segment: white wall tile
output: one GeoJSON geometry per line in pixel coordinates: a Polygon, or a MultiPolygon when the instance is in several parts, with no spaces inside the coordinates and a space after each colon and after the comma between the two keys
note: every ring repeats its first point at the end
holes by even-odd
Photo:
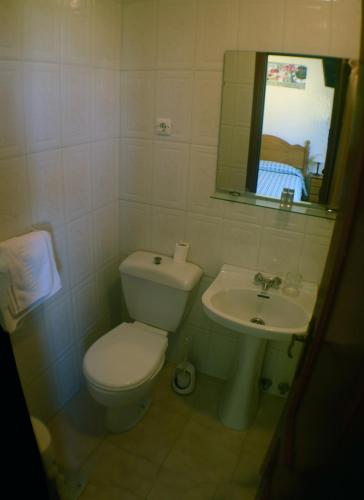
{"type": "Polygon", "coordinates": [[[31,222],[31,214],[25,158],[14,158],[0,161],[0,240],[12,237],[17,236],[23,232],[29,230],[31,222]]]}
{"type": "Polygon", "coordinates": [[[206,274],[212,276],[217,274],[221,266],[222,221],[221,218],[191,213],[188,212],[186,224],[186,240],[191,246],[189,254],[189,260],[194,263],[200,265],[206,274]]]}
{"type": "Polygon", "coordinates": [[[147,250],[150,246],[151,237],[150,233],[151,219],[151,206],[127,201],[120,201],[119,207],[120,235],[120,250],[122,254],[127,255],[136,250],[147,250]]]}
{"type": "Polygon", "coordinates": [[[210,215],[222,216],[224,209],[224,202],[210,198],[215,191],[216,170],[217,152],[215,147],[201,146],[192,146],[190,154],[189,184],[188,189],[188,211],[203,213],[210,215]]]}
{"type": "Polygon", "coordinates": [[[64,205],[63,176],[61,150],[52,150],[50,151],[45,151],[33,154],[28,157],[28,166],[29,178],[31,189],[32,211],[33,215],[32,219],[34,224],[49,223],[54,226],[64,223],[64,205]]]}
{"type": "Polygon", "coordinates": [[[232,202],[227,202],[225,205],[225,218],[238,221],[261,225],[264,223],[265,209],[261,207],[243,204],[232,202]]]}
{"type": "Polygon", "coordinates": [[[121,142],[120,182],[120,194],[121,198],[139,202],[151,202],[153,165],[153,142],[149,140],[126,139],[121,142]]]}
{"type": "Polygon", "coordinates": [[[283,47],[284,19],[284,0],[240,0],[239,33],[238,45],[240,50],[265,51],[281,51],[283,47]]]}
{"type": "Polygon", "coordinates": [[[92,111],[93,139],[98,140],[116,137],[120,136],[120,73],[116,71],[104,69],[94,69],[93,74],[92,111]]]}
{"type": "Polygon", "coordinates": [[[330,43],[331,15],[331,2],[327,2],[322,0],[296,0],[285,3],[286,9],[285,14],[284,37],[284,49],[286,52],[295,53],[327,55],[329,52],[330,43]],[[299,25],[296,24],[299,18],[299,25]]]}
{"type": "Polygon", "coordinates": [[[54,369],[57,377],[58,399],[58,404],[61,406],[65,405],[68,400],[81,388],[81,369],[77,353],[76,353],[75,349],[71,349],[63,354],[61,358],[57,360],[54,369]]]}
{"type": "Polygon", "coordinates": [[[210,342],[208,360],[206,369],[206,373],[218,378],[226,380],[231,374],[232,370],[235,365],[235,356],[237,353],[237,342],[234,336],[222,335],[212,332],[210,335],[210,342]]]}
{"type": "Polygon", "coordinates": [[[31,313],[21,322],[16,332],[12,337],[12,343],[17,362],[17,366],[21,377],[28,380],[32,379],[38,373],[47,367],[50,363],[52,346],[51,345],[50,338],[47,334],[43,317],[42,310],[38,310],[31,313]]]}
{"type": "Polygon", "coordinates": [[[332,16],[331,39],[330,53],[334,56],[339,57],[359,59],[360,47],[360,42],[361,4],[360,0],[335,0],[332,4],[332,16]]]}
{"type": "Polygon", "coordinates": [[[282,352],[276,349],[268,347],[266,353],[261,376],[272,380],[272,385],[269,389],[268,392],[272,394],[281,395],[278,387],[280,383],[284,383],[291,385],[297,364],[298,355],[295,355],[293,359],[288,357],[286,352],[282,352]]]}
{"type": "Polygon", "coordinates": [[[196,294],[193,299],[193,303],[189,314],[187,319],[187,323],[198,327],[207,330],[211,328],[213,323],[208,317],[204,311],[202,303],[202,295],[211,284],[213,280],[212,278],[207,276],[203,276],[195,293],[196,294]]]}
{"type": "Polygon", "coordinates": [[[66,146],[88,142],[91,138],[91,70],[85,67],[67,66],[63,66],[62,71],[62,144],[66,146]]]}
{"type": "Polygon", "coordinates": [[[156,107],[156,119],[161,118],[171,118],[171,135],[165,138],[174,141],[190,142],[191,133],[191,120],[192,104],[193,82],[193,72],[186,72],[174,71],[164,72],[157,72],[156,107]]]}
{"type": "Polygon", "coordinates": [[[189,161],[189,148],[187,144],[181,144],[168,142],[155,142],[154,146],[153,165],[153,203],[159,205],[172,208],[182,209],[186,209],[187,184],[187,180],[189,161]]]}
{"type": "Polygon", "coordinates": [[[62,149],[62,160],[64,172],[64,184],[66,215],[66,220],[70,221],[79,217],[91,210],[91,187],[90,148],[90,144],[85,144],[62,149]]]}
{"type": "Polygon", "coordinates": [[[63,2],[61,38],[61,53],[62,61],[69,63],[82,64],[89,64],[91,60],[91,0],[78,0],[76,3],[69,0],[63,2]]]}
{"type": "Polygon", "coordinates": [[[221,70],[223,63],[223,55],[225,50],[232,50],[237,48],[238,24],[239,7],[238,0],[198,0],[197,46],[196,47],[196,66],[200,69],[221,70]]]}
{"type": "Polygon", "coordinates": [[[196,0],[185,0],[182,2],[179,0],[159,0],[158,5],[158,67],[163,68],[192,68],[194,63],[195,42],[196,32],[196,0]]]}
{"type": "MultiPolygon", "coordinates": [[[[32,222],[52,233],[57,264],[61,275],[62,291],[37,310],[41,319],[40,330],[46,329],[45,338],[39,336],[40,349],[46,349],[46,367],[40,363],[37,371],[37,357],[30,354],[24,365],[31,372],[32,379],[26,376],[28,406],[39,415],[50,416],[77,387],[81,359],[79,346],[84,337],[75,344],[72,331],[73,313],[77,324],[77,331],[88,339],[101,332],[94,278],[97,263],[98,271],[118,259],[118,158],[120,138],[120,71],[121,3],[117,0],[22,0],[12,1],[3,0],[0,4],[0,114],[4,119],[0,121],[0,239],[11,237],[30,230],[32,222]],[[58,376],[63,377],[60,384],[55,383],[58,376]]],[[[104,327],[116,319],[115,308],[104,327]]],[[[24,363],[21,355],[18,363],[24,363]]]]}
{"type": "Polygon", "coordinates": [[[24,26],[24,54],[25,58],[32,60],[55,62],[59,61],[60,49],[60,27],[61,23],[60,8],[60,4],[59,0],[28,0],[23,4],[25,5],[24,26]]]}
{"type": "Polygon", "coordinates": [[[60,74],[59,65],[54,64],[36,63],[30,63],[26,65],[25,88],[26,110],[26,126],[27,146],[29,151],[33,152],[60,147],[61,131],[60,83],[60,74]]]}
{"type": "Polygon", "coordinates": [[[128,69],[149,69],[154,68],[156,59],[156,9],[157,5],[155,1],[146,1],[136,2],[123,2],[122,48],[122,52],[121,59],[122,67],[128,69]]]}
{"type": "Polygon", "coordinates": [[[30,380],[25,378],[21,378],[22,386],[24,390],[28,410],[30,415],[35,415],[44,422],[47,422],[54,413],[59,409],[58,388],[55,374],[54,373],[54,367],[50,366],[48,368],[40,373],[30,380]]]}
{"type": "Polygon", "coordinates": [[[155,85],[154,78],[154,72],[146,71],[140,71],[136,72],[127,72],[123,81],[123,100],[122,111],[123,133],[125,137],[152,138],[154,134],[154,111],[155,107],[154,98],[154,89],[155,85]]]}
{"type": "Polygon", "coordinates": [[[119,210],[117,201],[96,210],[93,214],[94,220],[94,243],[93,245],[95,249],[95,263],[97,267],[99,267],[105,264],[109,261],[115,258],[118,254],[118,245],[119,241],[118,236],[119,229],[118,218],[118,214],[119,210]]]}
{"type": "Polygon", "coordinates": [[[66,295],[62,295],[55,300],[50,304],[46,306],[45,317],[45,327],[47,334],[51,340],[53,352],[57,357],[62,355],[65,351],[71,347],[75,339],[75,331],[70,297],[66,295]]]}
{"type": "Polygon", "coordinates": [[[306,235],[304,242],[299,268],[304,280],[319,283],[321,279],[330,243],[330,238],[325,237],[306,235]]]}
{"type": "Polygon", "coordinates": [[[93,332],[97,326],[99,315],[98,316],[99,311],[97,305],[96,296],[95,279],[92,277],[83,282],[72,290],[73,308],[73,312],[76,322],[77,334],[79,339],[84,338],[89,334],[93,332]]]}
{"type": "Polygon", "coordinates": [[[117,199],[118,197],[118,176],[119,142],[116,138],[111,140],[99,141],[91,144],[91,160],[92,178],[93,208],[98,208],[117,199]]]}
{"type": "Polygon", "coordinates": [[[265,227],[263,230],[258,265],[259,270],[271,273],[279,273],[298,270],[299,260],[303,242],[304,234],[291,231],[281,230],[265,227]]]}
{"type": "Polygon", "coordinates": [[[322,237],[331,238],[334,227],[335,222],[331,220],[314,217],[307,217],[306,224],[306,233],[312,235],[320,236],[322,237]]]}
{"type": "Polygon", "coordinates": [[[96,275],[97,299],[99,307],[101,323],[106,332],[122,322],[122,301],[121,282],[119,268],[121,260],[118,256],[114,261],[103,266],[97,270],[96,275]]]}
{"type": "Polygon", "coordinates": [[[93,65],[98,66],[116,69],[120,67],[121,33],[121,6],[119,2],[115,0],[94,0],[92,12],[92,47],[93,65]]]}
{"type": "Polygon", "coordinates": [[[222,259],[223,263],[254,269],[257,269],[259,249],[261,240],[262,227],[258,225],[243,222],[224,220],[223,244],[222,259]]]}
{"type": "Polygon", "coordinates": [[[220,113],[221,85],[222,76],[220,72],[200,72],[195,72],[192,120],[192,142],[196,144],[217,146],[218,141],[218,133],[220,113]]]}
{"type": "Polygon", "coordinates": [[[195,366],[197,370],[203,373],[207,373],[209,368],[209,364],[210,340],[211,333],[208,331],[191,325],[187,325],[181,329],[181,336],[187,335],[190,340],[190,351],[189,358],[195,366]]]}
{"type": "Polygon", "coordinates": [[[175,210],[159,207],[152,207],[152,228],[151,249],[154,251],[171,256],[173,255],[176,242],[184,240],[185,228],[185,212],[181,210],[175,210]]]}
{"type": "Polygon", "coordinates": [[[25,119],[23,89],[23,77],[24,79],[23,69],[20,63],[15,63],[10,62],[0,62],[0,115],[7,118],[0,121],[0,158],[22,155],[25,151],[25,130],[24,123],[25,119]]]}
{"type": "Polygon", "coordinates": [[[91,216],[87,215],[72,222],[67,226],[67,241],[70,270],[71,284],[75,285],[79,283],[92,273],[93,269],[93,246],[92,223],[91,216]]]}
{"type": "Polygon", "coordinates": [[[24,6],[23,1],[5,0],[0,1],[0,59],[17,59],[22,55],[23,43],[23,24],[24,6]]]}
{"type": "Polygon", "coordinates": [[[311,218],[303,215],[287,212],[276,210],[268,209],[264,209],[265,214],[264,221],[265,226],[273,227],[273,228],[299,232],[304,232],[305,228],[306,220],[311,218]]]}

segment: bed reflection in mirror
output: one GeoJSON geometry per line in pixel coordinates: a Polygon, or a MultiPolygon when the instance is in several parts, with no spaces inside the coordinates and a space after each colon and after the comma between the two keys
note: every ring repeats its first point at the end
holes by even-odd
{"type": "Polygon", "coordinates": [[[248,192],[273,199],[280,199],[283,188],[294,189],[294,202],[327,202],[334,168],[334,163],[344,106],[346,85],[349,73],[349,67],[346,60],[324,57],[232,51],[225,53],[216,185],[217,190],[236,193],[248,192]]]}

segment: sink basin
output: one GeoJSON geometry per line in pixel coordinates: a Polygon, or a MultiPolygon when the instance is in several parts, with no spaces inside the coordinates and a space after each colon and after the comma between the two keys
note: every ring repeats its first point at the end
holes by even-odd
{"type": "Polygon", "coordinates": [[[316,298],[316,288],[314,284],[304,283],[297,298],[285,295],[281,288],[269,290],[263,293],[261,285],[254,285],[254,278],[256,271],[250,270],[228,265],[224,265],[215,280],[202,296],[202,301],[206,314],[213,320],[226,327],[239,332],[268,340],[290,340],[290,335],[305,335],[312,313],[316,298]]]}
{"type": "Polygon", "coordinates": [[[264,293],[261,286],[254,284],[255,271],[228,265],[224,265],[215,280],[202,296],[202,301],[206,314],[213,320],[229,329],[239,332],[239,349],[235,366],[235,371],[226,383],[219,409],[219,417],[226,426],[236,429],[244,429],[248,427],[254,418],[258,407],[259,399],[259,382],[267,341],[290,341],[293,335],[305,335],[309,324],[316,299],[316,285],[304,282],[297,297],[287,296],[282,289],[271,289],[264,293]]]}

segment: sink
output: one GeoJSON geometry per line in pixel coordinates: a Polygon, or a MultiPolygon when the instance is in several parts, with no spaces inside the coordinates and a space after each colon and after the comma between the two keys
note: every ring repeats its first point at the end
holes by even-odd
{"type": "Polygon", "coordinates": [[[228,265],[223,265],[221,271],[202,297],[202,301],[205,312],[212,320],[229,329],[239,332],[239,349],[237,353],[234,373],[226,383],[219,406],[219,416],[223,423],[229,427],[242,430],[248,427],[254,418],[259,404],[259,382],[267,341],[290,341],[293,335],[306,335],[316,299],[317,288],[315,284],[303,282],[297,297],[286,296],[282,288],[263,291],[261,285],[254,284],[254,278],[256,271],[228,265]]]}

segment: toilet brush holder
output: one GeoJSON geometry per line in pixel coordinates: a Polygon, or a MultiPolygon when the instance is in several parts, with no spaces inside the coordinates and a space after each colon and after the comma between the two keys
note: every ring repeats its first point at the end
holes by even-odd
{"type": "Polygon", "coordinates": [[[174,376],[172,380],[172,388],[176,393],[185,395],[190,394],[194,391],[196,380],[196,374],[195,367],[189,362],[184,362],[177,365],[174,376]]]}

